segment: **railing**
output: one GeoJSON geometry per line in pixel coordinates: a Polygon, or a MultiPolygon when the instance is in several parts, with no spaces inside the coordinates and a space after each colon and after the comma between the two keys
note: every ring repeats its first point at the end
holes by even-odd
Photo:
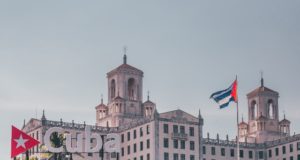
{"type": "Polygon", "coordinates": [[[183,139],[187,140],[188,135],[185,133],[172,133],[172,138],[175,139],[183,139]]]}

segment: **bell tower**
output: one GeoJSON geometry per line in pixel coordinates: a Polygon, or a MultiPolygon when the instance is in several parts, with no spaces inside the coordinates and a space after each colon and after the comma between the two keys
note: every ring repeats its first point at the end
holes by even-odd
{"type": "Polygon", "coordinates": [[[248,105],[248,129],[249,137],[255,137],[255,138],[257,142],[261,142],[276,139],[277,135],[273,133],[279,133],[279,124],[278,107],[278,103],[279,93],[268,88],[264,86],[264,80],[262,76],[261,78],[261,82],[260,87],[259,87],[248,94],[247,93],[248,105]]]}
{"type": "Polygon", "coordinates": [[[108,102],[107,106],[108,110],[105,118],[101,119],[97,124],[101,126],[116,127],[122,125],[123,123],[127,123],[134,119],[140,118],[144,116],[143,105],[142,106],[143,96],[143,72],[140,70],[128,64],[127,63],[127,57],[124,53],[123,59],[123,63],[119,66],[111,71],[107,73],[108,89],[108,102]]]}

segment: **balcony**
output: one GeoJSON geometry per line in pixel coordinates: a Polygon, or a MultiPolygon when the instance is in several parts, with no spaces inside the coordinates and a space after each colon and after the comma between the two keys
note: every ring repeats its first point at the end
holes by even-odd
{"type": "Polygon", "coordinates": [[[187,140],[188,136],[186,133],[172,133],[172,139],[182,139],[187,140]]]}

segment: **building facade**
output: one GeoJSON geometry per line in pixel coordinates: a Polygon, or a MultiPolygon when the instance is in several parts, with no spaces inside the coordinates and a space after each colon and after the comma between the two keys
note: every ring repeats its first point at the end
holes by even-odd
{"type": "MultiPolygon", "coordinates": [[[[53,159],[54,154],[48,153],[43,141],[46,130],[52,127],[59,127],[63,128],[63,133],[71,134],[72,147],[76,147],[76,143],[77,135],[84,133],[86,127],[90,127],[93,133],[100,134],[104,142],[109,133],[117,133],[120,137],[120,151],[117,153],[108,153],[102,149],[95,153],[68,153],[67,151],[61,154],[62,159],[87,160],[109,160],[113,159],[126,160],[221,160],[236,159],[236,142],[228,139],[224,140],[220,140],[218,135],[216,139],[212,139],[208,136],[204,139],[203,132],[203,119],[199,110],[198,116],[193,115],[181,110],[175,110],[163,113],[158,113],[155,103],[151,101],[148,94],[147,100],[143,102],[143,78],[144,72],[128,64],[126,55],[124,55],[122,64],[111,71],[107,73],[108,89],[108,100],[106,105],[101,98],[101,103],[95,107],[96,113],[96,121],[95,125],[80,124],[72,122],[54,121],[48,120],[44,112],[41,119],[32,119],[26,123],[24,122],[23,130],[34,138],[40,141],[42,145],[32,148],[29,152],[30,157],[38,159],[53,159]]],[[[286,119],[279,121],[278,108],[278,93],[264,86],[262,78],[261,86],[248,94],[248,106],[249,110],[248,119],[248,123],[243,121],[239,124],[240,132],[240,137],[238,138],[241,143],[240,154],[241,159],[249,159],[258,160],[262,159],[287,160],[300,160],[300,135],[296,135],[290,136],[290,122],[286,119]]],[[[64,135],[58,135],[56,139],[61,138],[62,144],[64,135]]],[[[92,140],[92,146],[97,145],[92,140]]]]}

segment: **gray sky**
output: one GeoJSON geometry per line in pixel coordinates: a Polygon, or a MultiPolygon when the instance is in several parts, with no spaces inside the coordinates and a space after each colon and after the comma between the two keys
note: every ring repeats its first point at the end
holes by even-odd
{"type": "Polygon", "coordinates": [[[10,153],[10,126],[15,125],[20,128],[24,119],[28,120],[32,117],[41,117],[42,109],[46,110],[47,119],[69,121],[95,123],[95,113],[94,108],[100,101],[100,96],[103,92],[106,102],[107,92],[106,73],[122,63],[123,49],[124,44],[128,46],[128,63],[144,71],[144,96],[149,89],[152,101],[156,102],[159,113],[180,108],[196,116],[200,107],[204,121],[204,132],[210,132],[212,138],[219,132],[222,139],[228,134],[232,139],[236,132],[235,123],[235,109],[233,104],[227,109],[219,110],[215,102],[209,99],[210,94],[218,90],[227,88],[232,82],[237,74],[239,78],[239,92],[241,112],[247,117],[247,107],[246,94],[259,86],[260,70],[264,70],[265,85],[279,92],[280,118],[285,110],[287,118],[292,122],[292,132],[300,133],[299,117],[300,63],[300,1],[296,0],[283,1],[279,0],[260,0],[242,1],[238,0],[182,1],[178,0],[168,1],[139,1],[127,0],[111,2],[89,1],[59,1],[55,0],[47,1],[28,0],[24,1],[12,1],[0,0],[0,126],[1,130],[0,139],[0,154],[8,158],[10,153]]]}

